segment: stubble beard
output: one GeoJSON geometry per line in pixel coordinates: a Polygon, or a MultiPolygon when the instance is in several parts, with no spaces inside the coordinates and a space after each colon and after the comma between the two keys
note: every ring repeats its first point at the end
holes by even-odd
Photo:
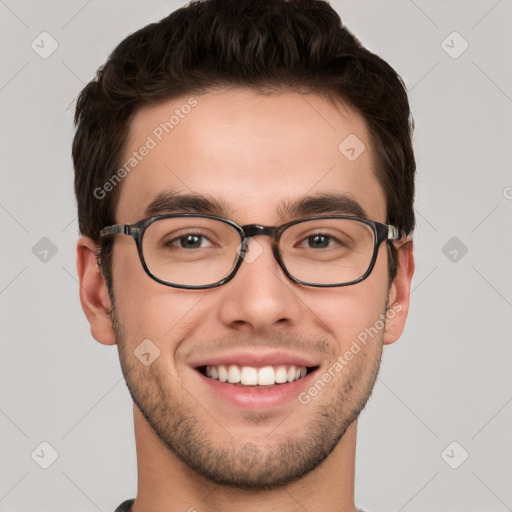
{"type": "MultiPolygon", "coordinates": [[[[310,415],[302,434],[293,436],[279,435],[279,429],[286,426],[286,419],[273,420],[277,426],[268,443],[238,442],[233,434],[228,442],[215,441],[211,430],[220,428],[217,422],[200,407],[202,396],[195,397],[172,375],[160,365],[154,363],[148,366],[143,365],[133,354],[133,345],[117,320],[114,307],[111,315],[119,351],[122,371],[133,401],[166,448],[202,477],[216,484],[251,491],[275,489],[297,481],[319,466],[332,452],[352,422],[357,419],[369,399],[379,372],[382,353],[384,330],[371,341],[373,351],[362,358],[359,353],[307,406],[297,402],[296,407],[301,408],[304,415],[310,415]]],[[[229,418],[225,418],[225,430],[229,433],[229,418]]],[[[319,369],[318,380],[325,370],[319,369]]],[[[255,414],[252,423],[259,423],[255,414]]]]}

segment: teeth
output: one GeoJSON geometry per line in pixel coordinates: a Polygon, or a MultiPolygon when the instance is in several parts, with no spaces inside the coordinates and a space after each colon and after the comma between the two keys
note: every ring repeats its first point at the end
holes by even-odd
{"type": "Polygon", "coordinates": [[[278,383],[283,383],[287,382],[287,372],[285,367],[283,366],[279,366],[275,372],[275,382],[278,383]]]}
{"type": "MultiPolygon", "coordinates": [[[[228,378],[227,375],[227,370],[225,366],[221,365],[222,366],[217,367],[218,373],[218,379],[222,382],[226,382],[228,378]]],[[[209,375],[212,376],[213,378],[213,375],[209,375]]]]}
{"type": "Polygon", "coordinates": [[[294,381],[304,377],[307,373],[307,368],[302,366],[294,366],[296,365],[287,366],[281,365],[276,367],[268,366],[257,368],[247,366],[229,365],[220,365],[216,366],[206,366],[205,375],[218,381],[247,386],[267,386],[294,381]]]}
{"type": "Polygon", "coordinates": [[[241,375],[240,382],[244,385],[255,385],[259,383],[258,371],[254,368],[245,366],[241,368],[240,375],[241,375]]]}
{"type": "Polygon", "coordinates": [[[275,372],[273,366],[267,366],[259,369],[257,373],[257,381],[258,385],[271,385],[275,384],[275,372]]]}
{"type": "Polygon", "coordinates": [[[240,369],[238,366],[234,365],[230,365],[227,372],[227,379],[229,383],[236,383],[240,382],[241,378],[241,374],[240,369]]]}

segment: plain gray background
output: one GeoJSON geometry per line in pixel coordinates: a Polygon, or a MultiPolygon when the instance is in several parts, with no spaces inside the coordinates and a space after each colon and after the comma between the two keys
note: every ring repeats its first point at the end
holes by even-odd
{"type": "MultiPolygon", "coordinates": [[[[356,480],[356,503],[370,512],[427,511],[504,511],[512,508],[512,385],[511,331],[512,325],[511,246],[512,218],[511,131],[512,119],[511,0],[449,1],[333,1],[345,24],[370,48],[397,69],[407,85],[416,124],[415,145],[418,164],[415,247],[417,265],[408,324],[401,341],[385,349],[382,370],[373,395],[359,422],[356,480]]],[[[70,152],[74,99],[118,42],[131,32],[166,15],[184,2],[166,1],[42,1],[0,0],[1,67],[0,86],[1,156],[0,220],[2,233],[0,285],[1,330],[0,387],[0,511],[109,512],[136,492],[136,468],[131,401],[119,368],[116,347],[104,347],[93,340],[79,304],[75,265],[75,243],[78,236],[70,152]],[[51,463],[53,450],[59,456],[46,470],[39,466],[51,463]]]]}

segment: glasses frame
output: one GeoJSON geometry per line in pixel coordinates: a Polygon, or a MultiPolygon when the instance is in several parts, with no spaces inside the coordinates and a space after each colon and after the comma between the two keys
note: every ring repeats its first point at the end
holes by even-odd
{"type": "Polygon", "coordinates": [[[257,224],[239,225],[233,221],[213,215],[194,213],[186,213],[182,214],[169,214],[153,216],[130,225],[126,224],[117,224],[103,228],[100,232],[100,237],[103,238],[120,234],[130,236],[134,239],[143,268],[150,278],[166,286],[183,289],[207,289],[219,287],[233,279],[241,265],[247,250],[247,245],[250,239],[256,236],[270,236],[272,240],[272,252],[280,267],[288,278],[294,282],[305,286],[327,288],[353,285],[366,279],[374,268],[380,245],[385,241],[400,241],[403,235],[400,229],[394,226],[352,216],[339,215],[321,216],[315,216],[298,219],[279,226],[265,226],[257,224]],[[240,237],[240,248],[238,260],[230,273],[221,280],[211,284],[203,285],[182,285],[165,281],[152,274],[147,265],[143,254],[142,241],[145,232],[151,224],[162,219],[178,217],[183,218],[197,217],[217,220],[229,225],[237,231],[240,237]],[[365,273],[357,279],[344,283],[325,284],[311,283],[299,280],[289,273],[282,259],[278,244],[283,232],[292,225],[318,219],[348,219],[367,225],[372,229],[374,236],[374,245],[372,258],[369,266],[365,273]]]}

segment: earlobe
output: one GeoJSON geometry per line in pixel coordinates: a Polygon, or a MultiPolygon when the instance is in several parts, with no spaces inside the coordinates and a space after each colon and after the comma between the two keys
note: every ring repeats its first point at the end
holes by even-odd
{"type": "Polygon", "coordinates": [[[111,308],[111,304],[106,283],[97,263],[97,246],[93,240],[87,237],[83,237],[77,241],[77,270],[80,287],[79,290],[80,301],[84,312],[89,322],[92,336],[99,342],[106,345],[112,345],[116,343],[115,334],[113,330],[110,314],[111,308]]]}
{"type": "Polygon", "coordinates": [[[413,251],[413,243],[411,239],[398,248],[398,269],[397,274],[390,288],[388,299],[388,308],[386,330],[384,337],[384,344],[389,344],[393,343],[399,339],[404,329],[409,309],[411,284],[415,267],[413,251]]]}

